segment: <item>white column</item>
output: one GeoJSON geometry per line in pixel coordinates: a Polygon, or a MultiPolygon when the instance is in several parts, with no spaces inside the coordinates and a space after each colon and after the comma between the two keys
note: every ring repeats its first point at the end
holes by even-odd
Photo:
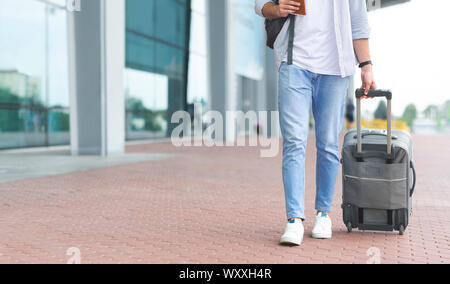
{"type": "Polygon", "coordinates": [[[272,118],[271,112],[278,111],[278,72],[274,52],[271,48],[265,47],[265,66],[265,73],[264,77],[265,91],[267,106],[267,110],[270,114],[270,117],[268,119],[268,135],[271,137],[276,137],[280,136],[279,126],[277,129],[272,129],[272,126],[270,122],[272,118]]]}
{"type": "Polygon", "coordinates": [[[124,152],[125,130],[125,102],[123,86],[123,74],[125,59],[125,0],[90,0],[81,2],[81,11],[68,13],[68,20],[70,81],[71,149],[73,155],[103,155],[120,154],[124,152]]]}
{"type": "Polygon", "coordinates": [[[233,26],[233,20],[232,8],[233,0],[208,0],[207,5],[208,46],[209,59],[210,101],[211,110],[220,112],[223,115],[225,124],[225,132],[224,139],[228,142],[233,142],[236,138],[236,126],[233,117],[226,123],[226,111],[235,111],[237,108],[237,82],[234,70],[234,63],[233,26]]]}

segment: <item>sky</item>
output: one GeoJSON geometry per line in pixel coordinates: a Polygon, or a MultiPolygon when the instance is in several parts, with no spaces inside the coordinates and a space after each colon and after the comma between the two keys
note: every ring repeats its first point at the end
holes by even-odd
{"type": "MultiPolygon", "coordinates": [[[[428,105],[433,104],[442,105],[446,100],[450,100],[450,90],[448,86],[450,82],[450,0],[411,0],[411,2],[374,11],[369,13],[369,19],[372,30],[371,43],[371,51],[374,64],[375,78],[379,89],[392,89],[394,95],[393,104],[393,114],[400,117],[408,104],[414,103],[419,111],[423,111],[428,105]]],[[[365,102],[365,109],[374,111],[379,101],[365,102]]],[[[358,88],[361,83],[359,74],[354,81],[358,88]]]]}

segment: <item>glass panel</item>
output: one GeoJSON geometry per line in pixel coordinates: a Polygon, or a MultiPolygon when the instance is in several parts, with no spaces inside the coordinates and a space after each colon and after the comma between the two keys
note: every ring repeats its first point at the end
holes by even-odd
{"type": "Polygon", "coordinates": [[[192,4],[191,25],[190,55],[189,59],[188,84],[188,91],[187,100],[188,104],[199,103],[206,105],[208,101],[208,94],[207,61],[207,46],[206,13],[205,9],[207,0],[193,0],[192,4]]]}
{"type": "Polygon", "coordinates": [[[68,91],[68,78],[66,16],[65,10],[52,5],[47,5],[41,1],[27,0],[0,0],[0,44],[0,148],[9,148],[52,145],[51,130],[64,132],[66,139],[58,139],[58,144],[69,144],[68,127],[52,127],[51,125],[63,123],[55,120],[59,116],[53,116],[47,107],[56,106],[68,115],[69,98],[68,91]]]}
{"type": "Polygon", "coordinates": [[[156,43],[156,53],[157,57],[156,64],[156,70],[168,75],[172,77],[179,78],[183,77],[184,71],[185,59],[184,61],[185,56],[185,52],[179,49],[158,43],[156,43]]]}
{"type": "Polygon", "coordinates": [[[233,31],[234,59],[234,70],[236,74],[241,76],[255,80],[262,80],[264,71],[263,68],[263,45],[260,43],[263,42],[264,35],[262,27],[264,20],[254,12],[254,0],[233,0],[234,32],[233,31]],[[247,52],[242,52],[243,49],[247,52]]]}
{"type": "Polygon", "coordinates": [[[48,58],[49,78],[48,76],[49,91],[48,106],[51,107],[69,107],[68,72],[68,59],[67,52],[68,48],[67,41],[67,28],[66,11],[57,9],[51,8],[49,10],[49,30],[48,37],[49,41],[48,44],[49,48],[48,52],[50,55],[48,58]]]}
{"type": "Polygon", "coordinates": [[[152,40],[142,37],[136,35],[131,33],[127,33],[126,38],[126,57],[127,67],[135,69],[150,71],[155,71],[155,58],[156,54],[155,49],[155,44],[152,40]]]}
{"type": "Polygon", "coordinates": [[[207,61],[206,57],[191,53],[190,58],[189,68],[188,91],[188,104],[201,103],[206,106],[208,99],[207,70],[207,61]]]}
{"type": "Polygon", "coordinates": [[[126,32],[126,63],[127,67],[144,71],[153,72],[164,74],[170,74],[178,77],[183,75],[185,71],[184,53],[187,51],[186,38],[188,29],[186,22],[188,12],[185,1],[171,0],[162,1],[152,0],[127,0],[126,5],[126,32]]]}
{"type": "Polygon", "coordinates": [[[206,1],[208,0],[191,0],[191,9],[194,13],[195,12],[205,15],[206,13],[206,1]]]}
{"type": "Polygon", "coordinates": [[[125,69],[126,104],[127,114],[127,135],[128,139],[145,139],[165,136],[167,131],[168,89],[168,77],[163,75],[129,69],[125,69]]]}
{"type": "MultiPolygon", "coordinates": [[[[150,37],[154,36],[154,11],[155,13],[154,4],[155,0],[127,0],[126,3],[126,15],[133,15],[126,17],[126,26],[127,30],[130,30],[146,36],[150,37]]],[[[165,2],[164,0],[160,2],[165,2]]]]}
{"type": "Polygon", "coordinates": [[[67,42],[67,27],[66,14],[65,10],[50,8],[48,10],[49,31],[48,36],[48,51],[51,56],[48,57],[48,90],[47,107],[51,108],[48,113],[48,145],[62,145],[70,143],[69,114],[68,61],[67,51],[68,49],[67,42]]]}
{"type": "Polygon", "coordinates": [[[48,129],[49,133],[48,140],[49,145],[63,145],[67,144],[70,140],[70,124],[69,109],[52,109],[48,111],[48,129]]]}
{"type": "Polygon", "coordinates": [[[41,146],[45,144],[46,138],[45,128],[46,116],[46,111],[42,109],[37,109],[35,110],[23,108],[14,108],[8,109],[4,108],[0,108],[0,148],[15,148],[20,147],[41,146]]]}
{"type": "Polygon", "coordinates": [[[126,122],[127,139],[144,139],[167,136],[169,125],[167,119],[173,111],[184,109],[186,97],[186,56],[188,52],[188,47],[186,41],[190,26],[186,23],[189,11],[188,6],[189,1],[173,0],[126,0],[126,65],[127,69],[125,73],[127,116],[126,122]]]}
{"type": "Polygon", "coordinates": [[[185,46],[186,32],[186,9],[184,5],[178,1],[174,0],[166,0],[164,1],[155,1],[155,9],[159,12],[155,14],[155,37],[168,43],[179,47],[184,48],[185,46]]]}
{"type": "Polygon", "coordinates": [[[60,7],[65,7],[67,2],[67,0],[45,0],[51,4],[53,4],[60,7]]]}
{"type": "Polygon", "coordinates": [[[35,104],[42,104],[44,99],[45,87],[45,33],[46,29],[45,22],[45,6],[37,1],[19,0],[1,0],[0,19],[0,59],[0,88],[8,90],[19,100],[14,102],[24,105],[35,104]]]}
{"type": "MultiPolygon", "coordinates": [[[[203,14],[197,11],[192,11],[191,22],[191,34],[190,47],[190,51],[201,55],[206,56],[206,51],[207,47],[206,42],[207,34],[206,26],[207,26],[205,13],[203,14]]],[[[202,0],[200,1],[206,1],[202,0]]],[[[199,1],[201,0],[196,0],[199,1]]]]}

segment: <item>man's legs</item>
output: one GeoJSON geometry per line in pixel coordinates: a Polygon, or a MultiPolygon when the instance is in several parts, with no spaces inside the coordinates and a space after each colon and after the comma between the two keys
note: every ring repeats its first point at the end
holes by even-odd
{"type": "Polygon", "coordinates": [[[287,219],[298,218],[305,219],[304,206],[305,178],[305,156],[306,146],[309,129],[309,125],[310,109],[312,97],[312,85],[311,83],[312,73],[292,65],[288,65],[283,63],[280,69],[279,80],[279,102],[280,124],[283,137],[283,179],[285,190],[287,219]]]}
{"type": "Polygon", "coordinates": [[[339,135],[342,129],[345,110],[345,103],[349,82],[349,78],[342,78],[338,76],[334,76],[316,75],[313,82],[314,86],[313,95],[313,113],[315,118],[316,128],[317,152],[316,181],[316,210],[323,212],[331,212],[337,177],[340,165],[339,144],[339,135]]]}

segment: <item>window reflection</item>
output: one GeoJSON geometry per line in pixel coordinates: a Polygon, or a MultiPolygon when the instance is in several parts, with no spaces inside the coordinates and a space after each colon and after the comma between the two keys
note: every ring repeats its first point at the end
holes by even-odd
{"type": "Polygon", "coordinates": [[[206,37],[207,39],[206,6],[206,0],[192,0],[191,25],[191,34],[190,47],[189,68],[188,91],[187,98],[188,104],[201,103],[204,105],[207,104],[208,100],[207,56],[207,44],[206,37]]]}
{"type": "Polygon", "coordinates": [[[165,137],[167,132],[168,90],[168,77],[163,75],[130,69],[125,69],[125,85],[127,125],[127,136],[129,140],[139,139],[156,138],[165,137]]]}
{"type": "Polygon", "coordinates": [[[188,16],[190,12],[189,1],[173,0],[126,0],[126,68],[125,75],[127,115],[126,120],[127,140],[155,138],[167,136],[173,126],[169,120],[173,112],[186,109],[187,57],[189,53],[189,48],[187,44],[187,38],[189,31],[188,16]]]}
{"type": "Polygon", "coordinates": [[[3,42],[0,46],[0,148],[11,148],[69,144],[69,128],[67,58],[66,11],[46,4],[40,1],[30,0],[0,0],[0,42],[3,42]]]}

